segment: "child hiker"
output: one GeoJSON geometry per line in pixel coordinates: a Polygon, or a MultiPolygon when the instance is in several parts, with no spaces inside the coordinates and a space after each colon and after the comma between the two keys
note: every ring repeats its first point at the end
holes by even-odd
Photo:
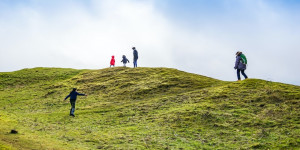
{"type": "Polygon", "coordinates": [[[77,95],[84,96],[88,96],[86,94],[82,94],[77,92],[76,90],[78,89],[74,88],[73,89],[70,93],[64,100],[65,100],[70,97],[71,108],[70,111],[70,116],[76,117],[75,116],[74,114],[75,110],[75,105],[77,97],[77,95]]]}
{"type": "Polygon", "coordinates": [[[127,56],[123,55],[121,63],[122,61],[125,68],[126,66],[127,61],[129,64],[129,60],[125,57],[127,56]]]}
{"type": "Polygon", "coordinates": [[[236,60],[234,69],[237,69],[237,77],[239,82],[241,80],[240,73],[240,71],[246,80],[248,78],[244,71],[246,70],[247,61],[246,57],[242,52],[238,51],[236,54],[236,60]]]}
{"type": "Polygon", "coordinates": [[[110,62],[110,67],[114,66],[113,67],[116,65],[115,64],[115,60],[113,55],[110,62]]]}

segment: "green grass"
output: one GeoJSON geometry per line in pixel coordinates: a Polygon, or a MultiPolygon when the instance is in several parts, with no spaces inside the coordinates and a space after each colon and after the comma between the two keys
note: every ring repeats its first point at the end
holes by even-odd
{"type": "Polygon", "coordinates": [[[52,68],[42,68],[26,69],[14,72],[0,73],[0,149],[132,149],[300,149],[300,86],[271,82],[257,79],[250,79],[239,82],[226,82],[203,76],[184,72],[175,69],[163,68],[129,68],[118,67],[99,70],[83,70],[52,68]],[[75,118],[68,116],[70,105],[68,101],[62,101],[74,86],[79,92],[88,94],[88,97],[78,97],[76,107],[75,118]],[[9,133],[13,129],[18,131],[18,135],[9,133]]]}

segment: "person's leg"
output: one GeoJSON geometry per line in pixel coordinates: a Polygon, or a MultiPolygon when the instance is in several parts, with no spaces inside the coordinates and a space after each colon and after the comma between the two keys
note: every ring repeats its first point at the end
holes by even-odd
{"type": "Polygon", "coordinates": [[[246,70],[241,70],[242,75],[245,77],[246,80],[248,78],[244,71],[246,70]]]}
{"type": "Polygon", "coordinates": [[[75,116],[74,115],[75,109],[75,104],[76,100],[70,100],[71,105],[70,114],[71,115],[75,116]]]}
{"type": "Polygon", "coordinates": [[[72,114],[72,103],[70,102],[71,103],[70,114],[71,116],[72,114]]]}
{"type": "Polygon", "coordinates": [[[70,100],[71,107],[70,110],[70,116],[72,113],[73,104],[72,106],[72,100],[70,100]]]}
{"type": "Polygon", "coordinates": [[[135,69],[135,65],[136,61],[137,60],[133,59],[133,65],[135,69]]]}
{"type": "Polygon", "coordinates": [[[135,66],[136,68],[137,66],[137,59],[136,59],[134,64],[135,66]]]}
{"type": "Polygon", "coordinates": [[[242,70],[238,69],[237,70],[237,76],[238,80],[241,80],[240,75],[240,71],[242,70]]]}

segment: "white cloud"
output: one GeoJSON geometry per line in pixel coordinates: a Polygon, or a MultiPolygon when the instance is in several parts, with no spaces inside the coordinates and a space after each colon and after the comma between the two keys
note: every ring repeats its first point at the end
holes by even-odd
{"type": "MultiPolygon", "coordinates": [[[[108,67],[111,55],[116,55],[117,65],[121,66],[121,57],[124,53],[131,61],[132,55],[131,46],[137,47],[140,57],[137,65],[149,67],[171,67],[224,80],[236,80],[236,75],[233,69],[235,58],[234,54],[238,50],[242,50],[248,58],[249,64],[246,73],[251,77],[296,84],[300,85],[299,77],[300,73],[296,69],[300,64],[298,60],[300,44],[296,41],[299,37],[299,22],[292,22],[294,18],[283,10],[278,10],[261,1],[241,1],[240,15],[233,12],[218,16],[206,16],[211,18],[207,19],[203,18],[203,25],[193,24],[186,26],[168,16],[163,10],[158,10],[156,1],[152,0],[137,1],[133,0],[93,0],[87,5],[74,1],[54,1],[50,9],[42,1],[32,1],[35,5],[18,5],[12,10],[0,10],[0,38],[2,42],[0,48],[0,71],[9,71],[31,67],[63,67],[96,69],[108,67]]],[[[183,21],[192,21],[187,19],[183,21]]]]}
{"type": "Polygon", "coordinates": [[[1,24],[1,28],[5,29],[0,36],[2,40],[9,36],[8,42],[2,45],[1,51],[9,57],[2,55],[1,62],[1,71],[8,71],[18,69],[25,67],[46,66],[71,67],[74,68],[101,68],[109,66],[110,55],[116,55],[116,59],[120,66],[121,57],[124,53],[129,58],[133,57],[131,47],[135,45],[140,52],[140,59],[139,64],[146,66],[158,66],[161,64],[168,65],[172,64],[171,60],[166,57],[171,51],[166,47],[164,42],[167,40],[170,32],[167,20],[155,11],[152,4],[148,1],[142,2],[127,0],[122,2],[113,0],[107,0],[103,1],[93,1],[93,11],[89,11],[83,7],[74,3],[68,4],[72,7],[65,7],[50,15],[46,12],[25,6],[14,12],[8,20],[1,20],[6,23],[1,24]],[[12,64],[7,66],[5,63],[12,64]],[[162,61],[155,61],[160,59],[162,61]]]}

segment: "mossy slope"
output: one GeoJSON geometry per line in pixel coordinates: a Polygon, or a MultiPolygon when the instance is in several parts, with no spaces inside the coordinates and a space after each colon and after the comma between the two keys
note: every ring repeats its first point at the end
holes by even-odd
{"type": "Polygon", "coordinates": [[[5,149],[295,149],[300,148],[300,101],[300,87],[286,84],[270,82],[256,79],[250,79],[240,82],[226,82],[198,75],[167,68],[129,68],[118,67],[99,70],[82,70],[51,68],[42,68],[26,69],[14,72],[0,74],[0,148],[5,149]],[[80,92],[88,94],[88,97],[79,97],[76,110],[76,118],[68,117],[69,103],[63,100],[73,87],[77,87],[80,92]],[[19,134],[9,134],[12,129],[18,130],[19,134]]]}

